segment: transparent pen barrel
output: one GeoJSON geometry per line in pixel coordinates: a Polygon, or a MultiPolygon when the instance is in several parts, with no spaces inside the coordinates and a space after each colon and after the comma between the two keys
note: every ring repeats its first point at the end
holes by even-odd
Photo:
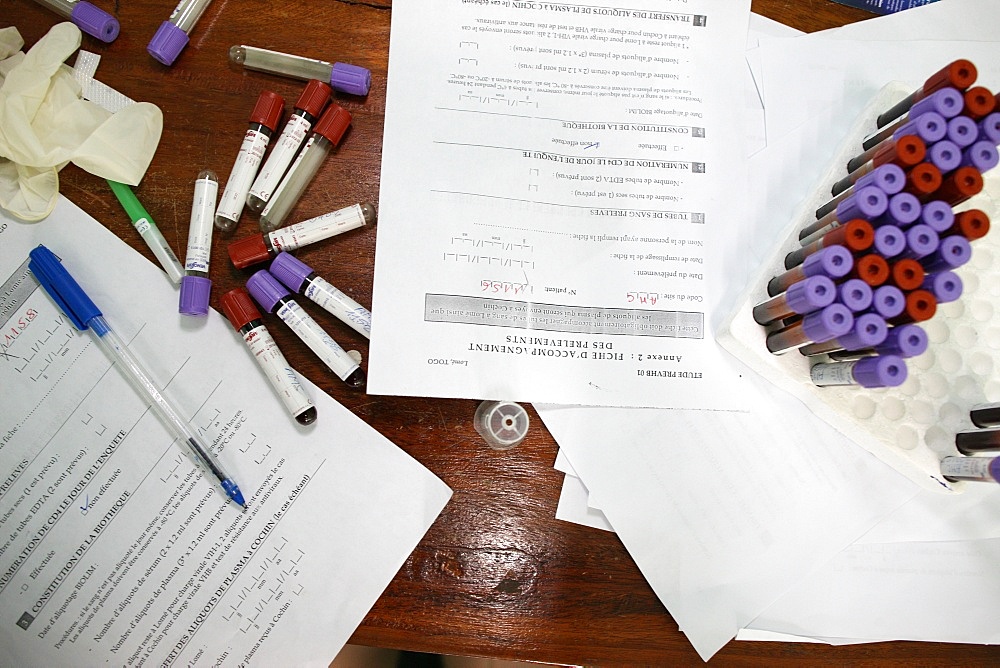
{"type": "Polygon", "coordinates": [[[316,79],[323,81],[330,81],[333,65],[329,62],[282,53],[245,45],[231,47],[229,56],[232,63],[241,65],[247,69],[288,76],[305,80],[316,79]]]}

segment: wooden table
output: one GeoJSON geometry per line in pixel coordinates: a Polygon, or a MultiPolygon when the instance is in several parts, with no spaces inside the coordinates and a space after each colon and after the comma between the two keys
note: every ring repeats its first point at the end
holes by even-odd
{"type": "MultiPolygon", "coordinates": [[[[533,425],[525,442],[502,454],[487,448],[471,426],[476,401],[371,396],[353,392],[328,374],[286,327],[270,327],[292,364],[353,412],[427,466],[454,489],[454,497],[353,636],[351,643],[416,651],[588,665],[656,665],[697,664],[701,662],[615,535],[554,520],[562,476],[552,469],[557,446],[529,406],[533,425]]],[[[285,97],[287,107],[298,97],[301,82],[231,68],[226,62],[229,46],[242,43],[364,66],[373,71],[372,89],[366,98],[338,95],[337,102],[353,114],[353,127],[335,156],[327,161],[293,214],[297,221],[359,202],[378,202],[391,9],[389,0],[307,2],[303,0],[214,1],[194,30],[190,44],[171,68],[156,63],[144,50],[151,35],[173,8],[173,0],[93,0],[98,6],[117,13],[123,31],[109,46],[85,36],[82,47],[102,56],[97,78],[132,98],[157,104],[164,113],[164,131],[159,148],[137,193],[180,258],[185,252],[193,180],[201,169],[212,168],[225,182],[258,94],[265,87],[285,97]]],[[[1000,647],[897,642],[836,648],[822,645],[731,642],[711,663],[767,665],[838,664],[864,662],[869,665],[1000,662],[1000,647]]],[[[366,229],[298,253],[316,271],[366,306],[371,300],[376,230],[366,229]]],[[[61,172],[60,191],[153,261],[103,180],[70,165],[61,172]]],[[[826,0],[753,0],[754,11],[807,32],[833,27],[871,17],[826,0]]],[[[0,0],[0,26],[17,25],[29,48],[60,18],[29,0],[0,0]]],[[[225,252],[227,240],[217,235],[212,259],[213,307],[221,293],[244,284],[250,272],[234,269],[225,252]]],[[[315,316],[350,345],[367,353],[367,341],[322,315],[315,316]]],[[[235,239],[254,233],[257,223],[245,213],[235,239]]]]}

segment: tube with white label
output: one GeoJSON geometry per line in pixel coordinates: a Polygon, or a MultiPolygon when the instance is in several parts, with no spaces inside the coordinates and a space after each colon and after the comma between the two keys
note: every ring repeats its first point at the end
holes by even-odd
{"type": "Polygon", "coordinates": [[[208,277],[210,261],[213,226],[213,214],[215,209],[218,191],[218,182],[216,174],[210,170],[203,170],[196,178],[192,205],[185,266],[185,275],[180,281],[179,312],[186,315],[199,316],[207,316],[212,282],[208,277]]]}
{"type": "Polygon", "coordinates": [[[977,457],[949,456],[942,459],[941,464],[941,474],[950,481],[957,481],[964,480],[969,481],[1000,482],[1000,457],[977,457]]]}
{"type": "Polygon", "coordinates": [[[367,338],[370,338],[371,324],[371,312],[315,273],[313,269],[287,252],[282,252],[275,258],[268,271],[292,291],[305,296],[367,338]]]}

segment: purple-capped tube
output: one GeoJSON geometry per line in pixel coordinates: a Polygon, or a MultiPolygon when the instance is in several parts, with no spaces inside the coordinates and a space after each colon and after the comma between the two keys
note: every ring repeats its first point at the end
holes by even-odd
{"type": "Polygon", "coordinates": [[[836,286],[837,296],[836,301],[843,304],[849,308],[852,312],[857,313],[867,310],[871,306],[873,299],[873,288],[867,283],[861,279],[857,278],[852,278],[843,282],[836,286]]]}
{"type": "Polygon", "coordinates": [[[878,218],[878,223],[885,224],[891,224],[901,227],[905,227],[913,223],[919,218],[921,211],[921,206],[919,201],[915,195],[907,192],[902,192],[889,197],[888,205],[884,214],[878,218]]]}
{"type": "Polygon", "coordinates": [[[963,283],[960,277],[952,271],[944,271],[932,274],[926,276],[921,287],[934,295],[939,304],[957,300],[961,296],[963,289],[963,283]]]}
{"type": "Polygon", "coordinates": [[[180,0],[168,19],[161,24],[147,46],[147,51],[158,61],[170,67],[189,42],[189,35],[212,0],[180,0]]]}
{"type": "Polygon", "coordinates": [[[875,313],[888,320],[901,314],[905,308],[906,304],[905,294],[897,286],[885,284],[874,289],[871,310],[875,313]]]}
{"type": "Polygon", "coordinates": [[[977,141],[979,132],[978,124],[973,119],[963,115],[950,119],[947,123],[947,129],[946,138],[961,149],[966,147],[977,141]]]}
{"type": "Polygon", "coordinates": [[[888,331],[888,325],[884,319],[873,313],[867,313],[855,317],[854,323],[850,331],[844,335],[827,342],[809,344],[800,348],[799,352],[806,356],[811,356],[840,350],[853,351],[872,348],[882,343],[886,338],[888,331]]]}
{"type": "MultiPolygon", "coordinates": [[[[1000,429],[978,428],[956,432],[955,444],[958,451],[964,455],[972,455],[986,453],[1000,453],[1000,429]]],[[[991,406],[994,413],[1000,411],[995,404],[991,406]]],[[[976,412],[976,406],[970,412],[970,416],[976,412]]]]}
{"type": "Polygon", "coordinates": [[[875,237],[873,245],[874,249],[878,254],[887,259],[891,259],[902,253],[906,246],[906,238],[903,230],[896,226],[892,225],[883,225],[875,230],[875,237]]]}
{"type": "Polygon", "coordinates": [[[214,216],[218,192],[218,178],[212,170],[203,170],[197,176],[194,186],[194,194],[191,211],[185,265],[185,274],[180,280],[179,309],[180,314],[194,316],[205,316],[208,312],[212,282],[209,273],[214,216]]]}
{"type": "Polygon", "coordinates": [[[838,195],[816,210],[816,218],[820,219],[835,210],[836,206],[845,199],[862,188],[869,186],[877,187],[887,195],[893,195],[902,191],[906,184],[906,172],[898,165],[891,163],[886,163],[863,175],[849,188],[838,195]]]}
{"type": "Polygon", "coordinates": [[[962,112],[965,103],[962,93],[953,87],[947,87],[939,90],[933,94],[920,100],[911,107],[908,113],[877,131],[867,136],[862,143],[862,148],[866,150],[893,135],[896,130],[911,120],[927,112],[934,112],[946,119],[953,118],[962,112]]]}
{"type": "Polygon", "coordinates": [[[801,264],[771,279],[767,286],[768,296],[773,297],[786,291],[794,284],[810,276],[823,275],[833,279],[841,278],[849,273],[855,263],[852,254],[844,246],[834,245],[822,249],[806,257],[801,264]]]}
{"type": "Polygon", "coordinates": [[[918,259],[925,257],[937,250],[940,244],[940,238],[937,232],[929,226],[921,223],[912,226],[905,231],[906,241],[906,247],[901,254],[902,257],[906,257],[918,259]]]}
{"type": "Polygon", "coordinates": [[[935,143],[927,149],[927,160],[936,166],[940,170],[942,174],[946,174],[957,168],[961,164],[962,155],[960,147],[950,140],[945,139],[935,143]]]}
{"type": "Polygon", "coordinates": [[[965,149],[962,154],[961,166],[969,165],[974,167],[982,173],[987,171],[996,166],[1000,160],[1000,156],[996,145],[988,141],[977,141],[965,149]]]}
{"type": "Polygon", "coordinates": [[[844,304],[833,303],[818,311],[805,315],[799,320],[777,331],[770,333],[766,338],[766,346],[771,353],[778,354],[813,342],[818,343],[825,342],[843,335],[850,331],[854,321],[854,316],[844,304]]]}
{"type": "Polygon", "coordinates": [[[920,222],[927,225],[940,234],[950,229],[954,223],[955,219],[955,213],[951,205],[944,201],[940,200],[933,200],[923,204],[920,216],[920,222]]]}
{"type": "Polygon", "coordinates": [[[75,24],[81,31],[106,43],[112,43],[120,33],[120,24],[115,17],[85,0],[35,0],[41,5],[75,24]]]}
{"type": "Polygon", "coordinates": [[[292,297],[291,293],[272,275],[266,270],[260,270],[251,276],[247,283],[247,290],[257,303],[267,312],[276,315],[289,326],[292,330],[324,363],[333,372],[350,387],[359,388],[365,384],[365,374],[357,361],[329,336],[316,322],[292,297]]]}
{"type": "Polygon", "coordinates": [[[853,172],[873,158],[885,142],[892,142],[904,135],[914,135],[918,137],[928,146],[944,138],[948,130],[948,121],[938,113],[930,111],[909,120],[882,141],[872,146],[848,161],[847,166],[847,172],[853,172]]]}
{"type": "Polygon", "coordinates": [[[806,278],[795,283],[785,292],[754,306],[752,313],[754,320],[761,325],[768,325],[776,320],[794,315],[810,313],[833,303],[837,295],[836,286],[829,277],[821,275],[814,275],[806,278]]]}
{"type": "Polygon", "coordinates": [[[948,481],[967,481],[990,482],[995,483],[1000,482],[1000,457],[949,456],[943,458],[941,462],[941,473],[948,481]]]}
{"type": "Polygon", "coordinates": [[[801,245],[805,246],[821,237],[828,231],[855,218],[862,218],[870,221],[883,214],[888,206],[888,197],[880,188],[873,186],[868,186],[858,190],[853,194],[837,204],[834,210],[798,232],[801,245]]]}
{"type": "Polygon", "coordinates": [[[989,114],[978,122],[977,126],[979,131],[977,141],[989,141],[996,145],[1000,145],[1000,112],[994,112],[989,114]]]}
{"type": "Polygon", "coordinates": [[[368,94],[371,82],[371,74],[368,69],[355,65],[339,62],[332,62],[279,52],[244,44],[231,46],[228,56],[231,63],[252,70],[304,80],[317,79],[328,83],[336,91],[362,96],[368,94]]]}
{"type": "Polygon", "coordinates": [[[370,339],[371,325],[371,314],[368,310],[314,272],[312,268],[287,252],[280,252],[269,267],[269,272],[293,292],[304,295],[312,301],[365,337],[370,339]]]}
{"type": "Polygon", "coordinates": [[[924,257],[919,259],[927,273],[952,270],[964,265],[971,258],[972,250],[970,242],[962,235],[952,235],[942,239],[936,251],[924,257]]]}
{"type": "Polygon", "coordinates": [[[813,383],[819,387],[856,385],[868,388],[894,387],[903,383],[907,376],[907,368],[904,360],[896,356],[881,356],[867,357],[854,361],[845,361],[814,364],[810,370],[810,376],[813,383]]]}
{"type": "Polygon", "coordinates": [[[926,351],[929,345],[929,337],[923,328],[915,324],[905,324],[889,328],[884,341],[872,348],[851,351],[845,350],[828,353],[831,358],[837,360],[858,359],[869,356],[878,355],[895,355],[905,359],[915,357],[926,351]]]}

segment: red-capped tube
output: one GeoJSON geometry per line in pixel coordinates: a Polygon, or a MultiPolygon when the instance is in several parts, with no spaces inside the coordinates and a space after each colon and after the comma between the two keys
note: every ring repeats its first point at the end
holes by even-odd
{"type": "Polygon", "coordinates": [[[880,128],[907,112],[914,103],[944,87],[949,86],[964,91],[974,83],[978,75],[976,68],[971,61],[964,59],[957,59],[933,74],[918,88],[888,110],[877,117],[876,124],[880,128]]]}

